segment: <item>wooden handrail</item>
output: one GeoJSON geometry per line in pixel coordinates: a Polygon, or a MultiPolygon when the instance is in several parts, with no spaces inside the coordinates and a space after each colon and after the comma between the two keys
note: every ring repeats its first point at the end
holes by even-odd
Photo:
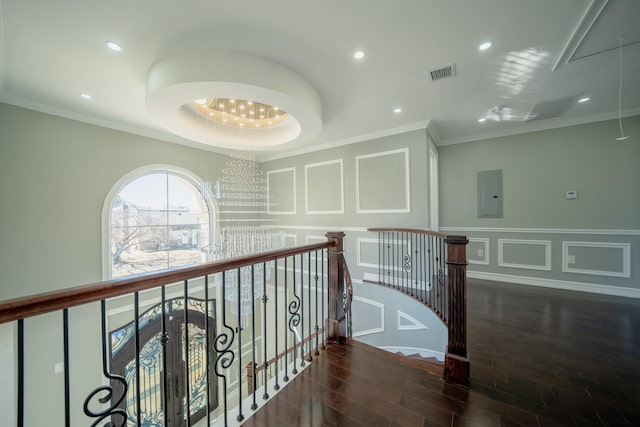
{"type": "Polygon", "coordinates": [[[416,229],[404,228],[368,228],[367,231],[372,232],[394,232],[411,233],[430,236],[441,238],[447,238],[446,234],[429,230],[416,229]]]}
{"type": "Polygon", "coordinates": [[[338,243],[336,239],[329,238],[326,242],[313,244],[292,248],[283,249],[246,256],[211,262],[195,266],[172,269],[138,275],[120,279],[115,279],[61,290],[42,293],[8,300],[0,302],[0,324],[25,318],[112,298],[200,277],[255,264],[263,263],[308,252],[336,247],[338,243]]]}

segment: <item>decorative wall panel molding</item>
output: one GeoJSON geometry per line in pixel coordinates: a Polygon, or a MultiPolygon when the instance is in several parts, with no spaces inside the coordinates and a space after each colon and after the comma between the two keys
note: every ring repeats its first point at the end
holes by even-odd
{"type": "Polygon", "coordinates": [[[424,330],[429,328],[425,325],[411,316],[397,309],[397,330],[424,330]]]}
{"type": "Polygon", "coordinates": [[[356,176],[356,213],[410,213],[410,185],[409,148],[400,149],[358,156],[355,158],[356,176]]]}
{"type": "MultiPolygon", "coordinates": [[[[506,267],[527,269],[544,270],[551,271],[551,241],[541,240],[530,240],[508,239],[498,239],[498,265],[501,267],[506,267]],[[544,252],[544,264],[532,264],[518,263],[505,261],[505,246],[511,245],[513,251],[513,246],[521,245],[524,246],[539,246],[543,248],[544,252]]],[[[527,256],[527,258],[531,258],[531,256],[527,256]]]]}
{"type": "Polygon", "coordinates": [[[562,272],[616,277],[631,278],[631,244],[627,243],[599,242],[588,242],[562,241],[562,272]],[[577,267],[572,266],[576,263],[576,254],[570,254],[572,248],[588,248],[587,252],[591,252],[588,265],[595,265],[595,268],[577,267]],[[603,269],[604,265],[597,263],[607,258],[607,252],[612,249],[618,252],[616,263],[619,268],[603,269]]]}
{"type": "Polygon", "coordinates": [[[353,331],[353,337],[357,337],[381,332],[384,332],[385,328],[384,323],[384,313],[385,305],[380,302],[357,296],[353,296],[353,305],[360,305],[360,307],[355,309],[359,312],[359,316],[363,315],[365,310],[370,310],[377,311],[379,315],[379,324],[375,327],[369,329],[358,331],[353,331]]]}
{"type": "Polygon", "coordinates": [[[357,238],[357,265],[362,267],[366,267],[378,269],[379,266],[378,261],[378,240],[370,238],[357,238]],[[375,257],[371,257],[372,252],[376,254],[375,257]],[[369,247],[368,250],[363,247],[369,247]]]}
{"type": "Polygon", "coordinates": [[[305,208],[307,214],[344,214],[344,182],[343,159],[338,159],[319,163],[305,165],[305,208]]]}
{"type": "Polygon", "coordinates": [[[279,215],[296,215],[296,167],[288,168],[270,171],[267,172],[267,191],[268,199],[274,203],[272,207],[270,202],[267,206],[267,213],[279,215]]]}
{"type": "Polygon", "coordinates": [[[467,256],[469,264],[490,265],[490,238],[468,238],[469,242],[469,251],[467,256]],[[475,253],[474,257],[476,256],[482,259],[474,259],[470,258],[469,252],[472,251],[470,247],[472,243],[481,243],[483,246],[482,251],[483,251],[482,255],[475,253]]]}

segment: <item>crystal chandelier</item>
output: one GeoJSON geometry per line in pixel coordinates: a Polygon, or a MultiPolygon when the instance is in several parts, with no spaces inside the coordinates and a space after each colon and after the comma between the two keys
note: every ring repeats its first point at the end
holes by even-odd
{"type": "MultiPolygon", "coordinates": [[[[245,152],[232,154],[215,185],[215,195],[218,205],[236,208],[241,207],[265,207],[273,205],[269,197],[266,182],[262,171],[252,155],[245,152]]],[[[262,226],[237,226],[222,226],[217,240],[212,249],[214,260],[220,260],[275,250],[284,247],[284,232],[270,227],[262,226]]],[[[273,262],[244,267],[225,273],[225,299],[231,303],[232,312],[240,317],[241,328],[245,328],[253,311],[253,300],[263,297],[263,280],[269,280],[273,262]],[[240,306],[238,311],[238,300],[240,306]]],[[[203,185],[203,191],[211,194],[211,183],[203,185]]]]}

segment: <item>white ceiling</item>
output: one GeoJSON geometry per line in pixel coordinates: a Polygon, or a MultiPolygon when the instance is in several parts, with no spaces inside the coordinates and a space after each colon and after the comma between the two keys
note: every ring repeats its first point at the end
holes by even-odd
{"type": "Polygon", "coordinates": [[[308,81],[320,95],[323,129],[316,136],[287,143],[264,158],[336,145],[430,126],[441,145],[495,136],[618,117],[619,35],[624,35],[622,116],[640,113],[640,1],[632,0],[395,0],[326,0],[314,2],[295,0],[247,1],[163,0],[0,0],[0,101],[183,144],[199,146],[170,133],[145,108],[147,74],[156,62],[183,54],[197,54],[211,59],[228,52],[250,53],[287,67],[308,81]],[[583,95],[592,98],[588,103],[570,103],[558,118],[525,121],[534,105],[583,95]],[[430,82],[428,71],[456,63],[456,77],[430,82]],[[106,49],[105,40],[120,42],[124,51],[117,53],[106,49]],[[488,39],[494,42],[493,48],[480,53],[477,46],[488,39]],[[361,48],[367,55],[362,61],[353,60],[352,53],[361,48]],[[77,95],[87,91],[93,98],[87,102],[77,95]],[[403,108],[401,115],[392,112],[397,105],[403,108]]]}

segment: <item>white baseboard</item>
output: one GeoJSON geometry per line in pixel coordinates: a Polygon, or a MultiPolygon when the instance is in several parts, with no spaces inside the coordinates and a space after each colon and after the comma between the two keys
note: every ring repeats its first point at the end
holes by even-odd
{"type": "Polygon", "coordinates": [[[569,281],[513,275],[474,271],[467,271],[467,276],[471,278],[511,283],[525,285],[567,290],[618,296],[634,298],[640,298],[640,289],[580,282],[569,281]]]}
{"type": "Polygon", "coordinates": [[[394,346],[381,346],[377,348],[394,353],[398,353],[399,352],[406,356],[417,353],[421,356],[426,358],[433,357],[437,359],[438,361],[443,362],[445,358],[445,353],[428,349],[414,347],[394,346]]]}

